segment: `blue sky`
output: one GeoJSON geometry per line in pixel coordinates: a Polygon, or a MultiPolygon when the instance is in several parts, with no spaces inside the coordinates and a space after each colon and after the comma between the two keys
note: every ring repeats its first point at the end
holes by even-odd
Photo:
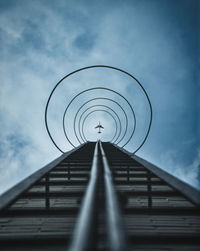
{"type": "MultiPolygon", "coordinates": [[[[99,64],[110,65],[124,69],[134,75],[143,85],[147,91],[151,100],[153,108],[153,122],[151,132],[145,145],[137,154],[200,189],[199,178],[200,148],[199,111],[200,107],[199,94],[199,1],[191,0],[174,0],[90,1],[38,0],[30,1],[20,0],[8,1],[0,0],[0,75],[1,81],[0,98],[1,102],[0,111],[1,126],[0,143],[0,192],[4,191],[28,175],[52,160],[61,154],[53,146],[45,130],[44,119],[44,109],[49,94],[55,84],[64,76],[72,71],[85,66],[99,64]]],[[[56,139],[65,150],[69,150],[71,145],[64,143],[61,125],[61,118],[64,107],[75,94],[84,89],[97,86],[107,86],[123,94],[129,100],[136,110],[138,120],[137,137],[127,146],[127,150],[132,151],[139,141],[148,118],[145,102],[136,86],[128,79],[115,72],[103,71],[91,71],[79,75],[65,82],[55,95],[50,111],[49,118],[50,126],[56,139]]],[[[94,123],[100,119],[107,129],[103,131],[106,139],[112,132],[113,124],[105,114],[99,112],[90,117],[85,126],[91,130],[94,123]]],[[[82,97],[72,108],[71,115],[86,97],[82,97]]],[[[90,97],[106,95],[99,92],[90,94],[90,97]]],[[[89,136],[96,135],[93,129],[89,136]]],[[[115,97],[110,94],[105,97],[115,97]]]]}

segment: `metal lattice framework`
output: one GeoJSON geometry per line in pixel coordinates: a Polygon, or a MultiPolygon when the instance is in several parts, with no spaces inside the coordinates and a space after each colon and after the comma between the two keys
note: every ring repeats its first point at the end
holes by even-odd
{"type": "MultiPolygon", "coordinates": [[[[67,113],[72,105],[76,100],[79,97],[84,94],[88,94],[88,97],[91,91],[99,90],[117,95],[120,98],[127,104],[132,114],[132,120],[130,121],[125,110],[120,103],[115,100],[111,98],[99,97],[88,99],[87,101],[80,105],[75,115],[73,122],[73,131],[76,138],[80,144],[88,142],[88,140],[85,134],[85,129],[84,124],[88,117],[92,114],[100,111],[106,113],[114,120],[115,124],[115,133],[109,142],[119,145],[126,136],[128,131],[132,131],[126,142],[120,147],[124,148],[132,139],[135,133],[136,127],[136,116],[133,107],[129,100],[120,93],[112,89],[103,87],[94,87],[82,91],[75,95],[68,104],[64,112],[62,121],[64,134],[67,141],[72,147],[76,147],[74,142],[69,138],[69,132],[67,132],[66,125],[69,120],[67,117],[67,113]],[[98,101],[100,102],[105,100],[114,103],[120,108],[123,113],[125,117],[125,129],[123,134],[122,131],[122,121],[120,117],[117,112],[108,105],[98,104],[92,105],[86,109],[84,109],[87,104],[94,101],[98,101]],[[80,113],[80,116],[78,122],[78,131],[76,126],[77,118],[80,113]],[[89,110],[95,108],[95,110],[91,111],[87,114],[86,114],[89,110]]],[[[71,76],[79,72],[84,71],[95,68],[106,68],[114,70],[126,75],[132,79],[140,88],[145,96],[149,107],[150,117],[148,127],[146,132],[140,144],[132,154],[135,154],[144,144],[149,134],[151,128],[152,120],[152,106],[148,95],[146,91],[142,85],[134,76],[127,72],[121,69],[115,67],[103,65],[93,65],[95,66],[90,66],[79,69],[68,74],[59,81],[54,87],[50,94],[46,105],[45,112],[45,123],[48,134],[51,140],[55,146],[60,152],[65,153],[58,145],[52,135],[49,128],[48,121],[48,110],[50,102],[55,91],[60,85],[63,81],[67,79],[71,76]]]]}

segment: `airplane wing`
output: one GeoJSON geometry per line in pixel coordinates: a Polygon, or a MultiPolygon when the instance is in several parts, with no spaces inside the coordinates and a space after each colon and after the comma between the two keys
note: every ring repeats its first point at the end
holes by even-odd
{"type": "Polygon", "coordinates": [[[100,125],[99,127],[104,129],[104,127],[100,125]]]}
{"type": "Polygon", "coordinates": [[[99,125],[98,125],[94,128],[99,128],[99,125]]]}

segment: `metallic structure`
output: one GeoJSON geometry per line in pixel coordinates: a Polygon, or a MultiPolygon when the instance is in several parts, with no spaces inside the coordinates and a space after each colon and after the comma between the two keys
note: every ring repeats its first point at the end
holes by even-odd
{"type": "Polygon", "coordinates": [[[143,86],[130,74],[120,69],[109,66],[91,66],[74,71],[63,78],[54,88],[49,97],[45,111],[45,120],[47,131],[53,143],[62,154],[59,158],[34,173],[0,196],[0,249],[7,251],[16,250],[67,251],[121,251],[138,250],[142,251],[159,250],[200,250],[200,192],[192,187],[143,159],[135,155],[145,142],[149,134],[152,121],[152,108],[150,100],[143,86]],[[54,140],[49,129],[47,116],[49,103],[55,90],[63,80],[79,71],[88,70],[92,68],[108,68],[122,73],[135,80],[146,96],[149,105],[150,117],[147,131],[139,146],[132,152],[128,152],[124,148],[131,140],[135,132],[136,126],[135,112],[130,103],[125,97],[113,90],[101,87],[90,88],[76,95],[70,102],[64,112],[63,119],[63,129],[67,140],[75,149],[65,153],[54,140]],[[115,133],[110,142],[89,142],[84,133],[84,123],[88,116],[99,111],[103,111],[109,114],[115,122],[115,133]],[[126,101],[132,112],[132,123],[120,103],[111,98],[99,97],[89,100],[80,105],[73,121],[74,134],[80,145],[75,148],[75,143],[70,141],[65,125],[65,121],[69,107],[78,96],[84,93],[99,89],[114,93],[126,101]],[[98,104],[92,105],[84,110],[85,105],[96,100],[100,101],[107,100],[117,105],[124,115],[124,123],[115,111],[107,105],[98,104]],[[129,130],[130,136],[124,140],[129,130]],[[124,125],[124,133],[121,132],[124,125]],[[122,146],[118,146],[121,141],[122,146]]]}
{"type": "Polygon", "coordinates": [[[200,250],[200,193],[195,189],[165,172],[157,167],[138,157],[130,154],[110,143],[95,143],[89,142],[63,155],[48,165],[44,167],[8,191],[0,197],[1,204],[0,223],[0,236],[1,250],[48,250],[52,251],[71,250],[188,250],[200,250]]]}
{"type": "MultiPolygon", "coordinates": [[[[152,105],[149,97],[146,91],[142,85],[134,76],[127,72],[121,69],[115,67],[103,65],[93,65],[95,66],[90,66],[79,69],[68,74],[64,77],[55,85],[48,98],[45,110],[45,123],[47,131],[48,134],[52,142],[57,149],[62,153],[64,153],[64,152],[58,145],[53,138],[53,137],[50,131],[48,123],[48,110],[50,102],[55,91],[62,83],[63,81],[67,79],[71,76],[77,73],[82,71],[86,71],[90,69],[101,68],[105,68],[120,72],[125,75],[129,77],[139,86],[143,93],[146,98],[149,108],[150,118],[147,131],[142,141],[135,151],[132,153],[134,154],[143,146],[146,141],[150,131],[152,122],[152,105]]],[[[87,89],[81,92],[76,95],[72,99],[67,106],[64,112],[63,119],[63,129],[65,136],[67,140],[71,145],[71,146],[75,147],[75,146],[71,141],[68,136],[65,127],[65,119],[67,112],[67,111],[77,97],[84,93],[87,93],[92,91],[93,90],[103,90],[112,93],[114,93],[119,96],[124,100],[126,101],[132,112],[133,116],[133,126],[134,128],[129,138],[126,142],[122,147],[124,147],[129,143],[133,136],[135,131],[136,125],[136,120],[134,110],[132,106],[128,100],[121,94],[118,92],[108,88],[102,87],[96,87],[88,89],[87,89]]],[[[75,135],[77,136],[77,134],[75,131],[75,135]]],[[[75,125],[74,127],[74,132],[75,130],[75,125]]],[[[94,98],[97,99],[101,99],[99,98],[94,98]]],[[[82,106],[79,107],[82,108],[82,106]]]]}

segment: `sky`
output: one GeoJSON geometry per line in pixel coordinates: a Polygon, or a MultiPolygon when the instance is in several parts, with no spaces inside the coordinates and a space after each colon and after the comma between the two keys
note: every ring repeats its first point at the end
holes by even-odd
{"type": "MultiPolygon", "coordinates": [[[[200,189],[200,140],[199,117],[200,106],[199,91],[200,87],[199,78],[199,57],[200,25],[198,17],[200,9],[198,0],[104,0],[100,1],[94,0],[77,1],[67,0],[0,0],[0,128],[0,194],[62,154],[53,145],[45,129],[44,116],[46,102],[51,91],[57,82],[69,73],[77,69],[92,65],[108,65],[120,68],[130,73],[137,78],[147,91],[153,107],[153,118],[151,131],[145,144],[136,154],[195,187],[200,189]]],[[[149,122],[149,108],[144,95],[132,79],[114,70],[98,68],[80,72],[64,80],[54,94],[49,107],[48,116],[49,127],[56,142],[65,152],[73,148],[66,140],[62,128],[62,118],[64,110],[72,98],[80,92],[89,88],[98,87],[104,87],[112,89],[126,97],[133,107],[136,115],[136,130],[133,138],[125,147],[128,151],[133,152],[141,142],[149,122]]],[[[122,146],[131,134],[134,125],[130,107],[119,95],[106,91],[94,90],[80,95],[73,103],[67,113],[65,122],[67,131],[71,141],[77,146],[79,145],[73,131],[73,118],[79,106],[88,100],[96,97],[112,99],[120,103],[126,111],[129,119],[127,135],[119,145],[122,146]]],[[[84,128],[85,135],[88,140],[95,140],[98,136],[103,140],[109,140],[114,136],[115,120],[104,110],[109,110],[105,107],[97,106],[88,110],[87,114],[95,109],[100,110],[90,114],[85,121],[84,128]],[[104,127],[101,137],[94,128],[100,120],[104,127]]],[[[125,116],[118,106],[110,100],[99,99],[84,105],[85,109],[91,106],[102,104],[110,107],[117,111],[122,121],[122,132],[125,132],[125,116]]]]}

